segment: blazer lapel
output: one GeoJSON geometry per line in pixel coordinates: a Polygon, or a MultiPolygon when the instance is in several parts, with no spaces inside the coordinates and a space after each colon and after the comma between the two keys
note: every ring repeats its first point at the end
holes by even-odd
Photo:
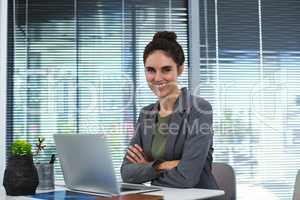
{"type": "Polygon", "coordinates": [[[171,160],[174,156],[175,144],[177,139],[179,135],[184,133],[182,129],[182,124],[184,121],[187,112],[189,112],[189,101],[190,95],[186,89],[187,88],[183,88],[182,90],[182,94],[181,95],[177,100],[174,107],[174,112],[171,114],[170,119],[168,125],[169,129],[168,133],[168,137],[165,150],[165,157],[167,160],[171,160]]]}

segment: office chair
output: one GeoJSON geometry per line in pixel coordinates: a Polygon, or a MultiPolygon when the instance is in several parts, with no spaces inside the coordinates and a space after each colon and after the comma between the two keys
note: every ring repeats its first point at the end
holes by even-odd
{"type": "Polygon", "coordinates": [[[225,163],[213,163],[212,166],[212,173],[215,178],[220,189],[224,190],[225,192],[225,200],[236,200],[236,183],[235,174],[233,168],[229,165],[225,163]]]}
{"type": "Polygon", "coordinates": [[[294,189],[293,200],[300,200],[300,171],[299,169],[296,177],[296,179],[294,189]]]}

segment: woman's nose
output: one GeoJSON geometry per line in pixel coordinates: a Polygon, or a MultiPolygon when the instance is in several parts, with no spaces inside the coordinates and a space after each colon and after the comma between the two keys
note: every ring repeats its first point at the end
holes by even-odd
{"type": "Polygon", "coordinates": [[[162,76],[160,72],[158,72],[155,74],[154,81],[157,82],[162,80],[162,76]]]}

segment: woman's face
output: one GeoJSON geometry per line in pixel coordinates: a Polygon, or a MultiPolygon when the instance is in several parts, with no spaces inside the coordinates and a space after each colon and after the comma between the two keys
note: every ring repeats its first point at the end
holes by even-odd
{"type": "Polygon", "coordinates": [[[177,67],[177,65],[172,58],[166,55],[163,51],[157,50],[152,53],[146,58],[145,63],[145,74],[147,82],[150,88],[154,93],[154,94],[160,98],[163,98],[171,95],[176,93],[178,88],[177,83],[177,77],[182,73],[183,67],[184,66],[177,67]]]}

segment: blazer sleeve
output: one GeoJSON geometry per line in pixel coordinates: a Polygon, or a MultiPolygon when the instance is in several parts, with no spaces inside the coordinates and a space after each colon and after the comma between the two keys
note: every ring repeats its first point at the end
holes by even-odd
{"type": "MultiPolygon", "coordinates": [[[[123,182],[132,183],[142,183],[150,181],[153,179],[158,177],[159,175],[153,167],[153,166],[156,161],[149,162],[148,164],[142,164],[132,163],[126,159],[127,151],[124,157],[122,165],[121,166],[121,176],[123,180],[123,182]]],[[[139,145],[143,148],[142,142],[143,126],[142,128],[143,124],[142,125],[143,119],[142,112],[141,112],[138,119],[137,123],[135,127],[135,133],[132,139],[131,140],[130,145],[138,144],[139,145]]]]}
{"type": "Polygon", "coordinates": [[[199,183],[201,174],[207,159],[209,149],[212,143],[212,110],[211,106],[208,102],[204,101],[206,103],[200,107],[196,107],[192,110],[191,110],[187,125],[186,139],[184,143],[183,151],[181,159],[179,164],[175,168],[161,172],[160,176],[152,181],[152,184],[162,186],[174,187],[179,188],[190,188],[194,187],[199,183]]]}

